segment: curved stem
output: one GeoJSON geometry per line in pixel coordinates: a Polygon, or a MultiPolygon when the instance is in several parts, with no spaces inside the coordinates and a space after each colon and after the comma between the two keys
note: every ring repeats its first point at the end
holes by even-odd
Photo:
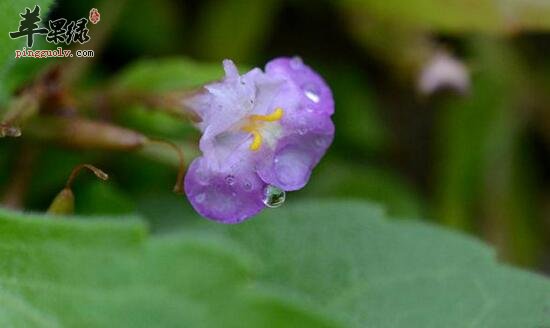
{"type": "Polygon", "coordinates": [[[177,176],[175,185],[173,191],[177,193],[183,193],[183,182],[185,171],[185,166],[183,150],[178,145],[173,142],[167,140],[150,138],[149,141],[153,143],[161,144],[169,146],[177,152],[179,160],[179,164],[177,176]]]}
{"type": "Polygon", "coordinates": [[[108,174],[107,174],[100,169],[90,164],[80,164],[75,167],[72,171],[66,183],[65,189],[71,189],[72,184],[75,178],[77,177],[81,170],[85,168],[91,171],[99,178],[103,180],[107,180],[109,178],[108,174]]]}

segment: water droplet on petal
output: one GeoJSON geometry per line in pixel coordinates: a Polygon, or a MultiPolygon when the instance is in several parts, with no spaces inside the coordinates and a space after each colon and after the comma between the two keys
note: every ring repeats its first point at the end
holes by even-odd
{"type": "Polygon", "coordinates": [[[306,97],[310,100],[315,103],[319,103],[320,99],[320,93],[319,89],[315,84],[309,83],[305,85],[302,88],[306,97]]]}
{"type": "Polygon", "coordinates": [[[270,185],[269,185],[265,188],[264,195],[264,199],[263,201],[266,206],[271,208],[275,208],[280,206],[284,203],[286,196],[286,195],[285,191],[280,189],[280,188],[270,185]]]}
{"type": "Polygon", "coordinates": [[[204,202],[206,198],[206,194],[205,193],[201,193],[199,194],[195,197],[195,201],[198,203],[200,203],[204,202]]]}
{"type": "Polygon", "coordinates": [[[203,185],[207,185],[209,182],[209,177],[206,171],[202,170],[198,170],[196,173],[196,178],[199,183],[203,185]]]}
{"type": "Polygon", "coordinates": [[[297,118],[297,124],[295,132],[299,134],[300,135],[304,135],[308,130],[308,123],[307,119],[303,116],[301,116],[297,118]]]}
{"type": "Polygon", "coordinates": [[[233,175],[229,175],[225,177],[225,180],[226,184],[231,186],[232,185],[235,183],[235,177],[233,175]]]}
{"type": "Polygon", "coordinates": [[[243,189],[246,191],[251,191],[252,189],[252,183],[250,181],[246,180],[243,183],[243,189]]]}
{"type": "Polygon", "coordinates": [[[295,70],[302,68],[303,64],[303,62],[301,58],[297,56],[294,56],[290,61],[290,67],[295,70]]]}
{"type": "Polygon", "coordinates": [[[315,139],[315,142],[316,146],[321,147],[325,147],[327,145],[328,141],[328,139],[321,137],[319,137],[315,139]]]}

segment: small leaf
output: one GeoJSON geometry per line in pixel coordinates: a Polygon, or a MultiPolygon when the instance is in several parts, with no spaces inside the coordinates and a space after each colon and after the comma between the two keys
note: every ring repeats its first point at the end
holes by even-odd
{"type": "Polygon", "coordinates": [[[114,80],[114,87],[136,91],[155,91],[160,92],[186,89],[199,86],[207,82],[223,78],[223,72],[221,64],[205,64],[194,62],[192,60],[181,58],[170,58],[172,59],[150,60],[144,60],[133,64],[127,68],[114,80]]]}

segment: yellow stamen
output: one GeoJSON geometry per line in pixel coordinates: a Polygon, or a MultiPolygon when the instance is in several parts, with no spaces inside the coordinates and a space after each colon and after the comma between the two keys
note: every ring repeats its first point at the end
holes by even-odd
{"type": "Polygon", "coordinates": [[[281,119],[284,113],[283,109],[278,107],[272,113],[265,115],[251,115],[249,118],[249,123],[242,128],[243,130],[252,134],[253,138],[252,142],[249,147],[250,150],[255,151],[259,150],[263,142],[263,138],[260,132],[260,129],[263,122],[275,122],[281,119]]]}
{"type": "Polygon", "coordinates": [[[250,119],[254,121],[259,121],[274,122],[280,120],[282,117],[284,112],[282,108],[278,107],[271,113],[267,115],[252,115],[251,114],[250,119]]]}
{"type": "Polygon", "coordinates": [[[263,140],[261,135],[257,130],[253,130],[249,132],[251,132],[253,136],[253,140],[249,148],[253,151],[257,151],[261,146],[263,140]]]}

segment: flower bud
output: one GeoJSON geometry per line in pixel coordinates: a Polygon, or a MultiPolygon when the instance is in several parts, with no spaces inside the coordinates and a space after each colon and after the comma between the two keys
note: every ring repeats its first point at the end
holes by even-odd
{"type": "Polygon", "coordinates": [[[50,206],[47,211],[47,213],[57,215],[69,215],[74,213],[74,194],[70,188],[63,188],[57,195],[52,202],[50,206]]]}
{"type": "Polygon", "coordinates": [[[46,213],[57,215],[69,215],[74,213],[74,194],[71,188],[72,184],[74,180],[81,170],[85,168],[91,171],[99,178],[103,180],[107,180],[108,176],[106,173],[94,166],[89,164],[80,164],[73,169],[67,181],[65,188],[60,191],[54,199],[51,204],[46,213]]]}

